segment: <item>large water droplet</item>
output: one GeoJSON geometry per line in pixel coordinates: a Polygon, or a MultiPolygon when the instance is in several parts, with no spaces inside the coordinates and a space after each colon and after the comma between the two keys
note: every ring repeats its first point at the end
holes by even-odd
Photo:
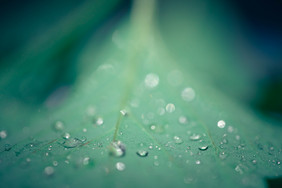
{"type": "Polygon", "coordinates": [[[115,157],[121,157],[125,155],[126,149],[125,145],[120,141],[114,141],[116,142],[112,142],[109,147],[110,156],[111,155],[115,157]]]}
{"type": "Polygon", "coordinates": [[[7,131],[3,130],[1,131],[0,132],[0,137],[1,139],[5,139],[7,136],[7,131]]]}
{"type": "Polygon", "coordinates": [[[141,157],[147,157],[148,155],[148,151],[142,150],[140,150],[136,152],[137,155],[141,157]]]}
{"type": "Polygon", "coordinates": [[[50,166],[47,166],[44,170],[44,174],[48,176],[52,176],[54,173],[54,168],[50,166]]]}
{"type": "Polygon", "coordinates": [[[153,73],[149,73],[151,74],[147,74],[145,78],[145,82],[144,80],[146,87],[151,88],[152,88],[156,87],[159,83],[159,76],[153,73]]]}
{"type": "Polygon", "coordinates": [[[203,146],[198,148],[200,149],[198,150],[205,151],[207,150],[209,146],[203,146]]]}
{"type": "Polygon", "coordinates": [[[120,162],[117,162],[116,164],[116,168],[118,171],[122,171],[125,170],[125,166],[126,167],[124,163],[120,162]]]}
{"type": "Polygon", "coordinates": [[[171,103],[168,103],[166,106],[166,111],[170,113],[174,112],[175,110],[175,105],[171,103]]]}
{"type": "Polygon", "coordinates": [[[199,140],[201,137],[199,134],[194,134],[189,137],[191,139],[189,140],[195,141],[199,140]]]}
{"type": "Polygon", "coordinates": [[[85,142],[77,138],[70,138],[68,139],[63,142],[63,146],[66,148],[74,148],[83,144],[85,142]]]}
{"type": "Polygon", "coordinates": [[[219,122],[218,120],[217,126],[220,128],[224,128],[226,124],[225,121],[221,120],[219,122]]]}
{"type": "Polygon", "coordinates": [[[191,88],[187,87],[189,88],[185,88],[181,93],[181,95],[182,99],[188,102],[192,101],[195,97],[195,91],[191,88]]]}

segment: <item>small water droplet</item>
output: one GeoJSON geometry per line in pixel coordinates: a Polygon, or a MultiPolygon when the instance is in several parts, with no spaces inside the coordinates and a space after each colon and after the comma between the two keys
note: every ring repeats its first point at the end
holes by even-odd
{"type": "Polygon", "coordinates": [[[66,139],[63,143],[63,146],[66,148],[74,148],[83,144],[84,142],[81,140],[77,138],[68,138],[70,139],[66,139]]]}
{"type": "Polygon", "coordinates": [[[95,115],[96,110],[94,106],[89,106],[86,111],[87,116],[91,116],[90,117],[95,115]]]}
{"type": "Polygon", "coordinates": [[[197,165],[201,164],[201,162],[202,161],[198,160],[195,162],[197,165]]]}
{"type": "Polygon", "coordinates": [[[45,175],[50,176],[52,176],[54,173],[54,168],[50,166],[47,166],[44,170],[45,175]]]}
{"type": "Polygon", "coordinates": [[[176,136],[174,136],[174,141],[176,144],[180,144],[184,142],[183,141],[180,137],[176,136]]]}
{"type": "Polygon", "coordinates": [[[157,113],[162,116],[163,115],[165,114],[165,109],[161,107],[159,109],[158,107],[157,113]]]}
{"type": "Polygon", "coordinates": [[[193,99],[194,101],[195,95],[196,95],[194,90],[193,89],[188,87],[189,88],[185,88],[181,93],[181,95],[182,99],[188,102],[192,101],[193,99]]]}
{"type": "Polygon", "coordinates": [[[219,122],[218,120],[217,126],[220,128],[224,128],[226,124],[225,121],[221,120],[219,122]]]}
{"type": "Polygon", "coordinates": [[[137,155],[141,157],[147,157],[148,155],[148,151],[142,150],[140,150],[136,152],[137,155]]]}
{"type": "Polygon", "coordinates": [[[207,150],[209,146],[203,146],[198,148],[200,149],[198,150],[205,151],[207,150]]]}
{"type": "Polygon", "coordinates": [[[228,126],[227,130],[230,134],[231,133],[235,130],[234,129],[232,126],[228,126]]]}
{"type": "Polygon", "coordinates": [[[87,132],[87,129],[85,128],[84,127],[82,131],[84,132],[87,132]]]}
{"type": "Polygon", "coordinates": [[[95,125],[98,125],[99,126],[103,124],[104,122],[102,117],[98,117],[95,121],[95,125]]]}
{"type": "Polygon", "coordinates": [[[61,121],[56,121],[53,126],[53,129],[56,131],[62,131],[64,128],[64,123],[61,121]]]}
{"type": "Polygon", "coordinates": [[[84,159],[83,157],[82,164],[84,165],[88,165],[90,161],[90,157],[85,157],[84,159]]]}
{"type": "Polygon", "coordinates": [[[184,116],[180,116],[178,120],[180,124],[187,124],[187,122],[188,122],[186,117],[184,116]]]}
{"type": "Polygon", "coordinates": [[[194,134],[189,137],[191,139],[189,140],[196,141],[200,139],[200,135],[198,134],[194,134]]]}
{"type": "Polygon", "coordinates": [[[124,163],[120,162],[117,162],[116,164],[116,168],[118,171],[122,171],[125,170],[125,166],[126,167],[124,163]]]}
{"type": "Polygon", "coordinates": [[[121,157],[125,155],[126,149],[125,145],[120,141],[115,141],[114,143],[113,141],[109,147],[109,149],[110,155],[111,155],[115,157],[121,157]]]}
{"type": "Polygon", "coordinates": [[[159,166],[159,161],[154,161],[154,166],[159,166]]]}
{"type": "Polygon", "coordinates": [[[255,166],[257,163],[257,161],[256,160],[252,160],[252,162],[255,166]]]}
{"type": "Polygon", "coordinates": [[[153,146],[151,145],[150,144],[149,149],[153,149],[153,146]]]}
{"type": "Polygon", "coordinates": [[[128,112],[124,109],[122,110],[120,110],[120,112],[123,116],[127,116],[128,114],[128,112]]]}
{"type": "Polygon", "coordinates": [[[237,165],[235,168],[235,171],[239,173],[239,174],[243,174],[243,171],[241,167],[239,166],[241,165],[237,165]]]}
{"type": "Polygon", "coordinates": [[[175,110],[175,105],[171,103],[168,103],[166,106],[166,111],[170,113],[174,112],[175,110]]]}
{"type": "Polygon", "coordinates": [[[53,166],[56,166],[54,167],[58,166],[58,162],[57,161],[53,161],[53,166]]]}
{"type": "Polygon", "coordinates": [[[224,160],[227,156],[228,155],[224,152],[221,152],[219,155],[220,159],[224,160]]]}
{"type": "Polygon", "coordinates": [[[0,132],[0,137],[1,139],[5,139],[7,136],[7,131],[3,130],[1,131],[0,132]]]}
{"type": "Polygon", "coordinates": [[[144,83],[145,81],[145,86],[148,88],[152,88],[156,87],[159,83],[159,76],[153,73],[150,73],[146,75],[145,79],[144,83]]]}
{"type": "Polygon", "coordinates": [[[159,134],[161,134],[165,132],[165,127],[163,125],[155,124],[151,124],[150,127],[149,127],[152,132],[159,134]]]}
{"type": "Polygon", "coordinates": [[[70,134],[69,133],[65,133],[61,136],[65,139],[69,139],[70,138],[70,134]]]}

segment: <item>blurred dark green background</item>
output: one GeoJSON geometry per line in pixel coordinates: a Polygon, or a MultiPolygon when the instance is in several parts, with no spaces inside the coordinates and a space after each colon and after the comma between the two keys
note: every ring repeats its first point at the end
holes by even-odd
{"type": "MultiPolygon", "coordinates": [[[[282,94],[282,24],[281,1],[246,1],[240,0],[228,1],[219,1],[197,0],[183,1],[179,0],[173,1],[165,0],[158,2],[157,22],[156,23],[163,39],[171,52],[180,59],[185,52],[191,58],[186,60],[194,70],[198,70],[214,83],[215,87],[227,94],[273,117],[281,118],[282,108],[281,98],[282,94]],[[210,56],[211,62],[206,61],[210,56]]],[[[112,34],[112,29],[124,17],[128,17],[133,2],[124,0],[96,1],[83,0],[41,1],[29,0],[25,1],[11,0],[13,1],[3,0],[0,7],[0,99],[1,111],[10,111],[13,105],[37,107],[43,104],[53,106],[62,101],[74,84],[79,71],[76,57],[82,50],[88,39],[95,32],[98,36],[97,45],[101,45],[105,37],[112,34]],[[59,91],[56,101],[48,101],[48,97],[55,91],[59,91]]]]}

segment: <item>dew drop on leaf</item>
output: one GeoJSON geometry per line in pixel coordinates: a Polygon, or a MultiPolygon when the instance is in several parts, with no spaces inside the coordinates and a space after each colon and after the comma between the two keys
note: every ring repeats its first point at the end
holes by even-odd
{"type": "Polygon", "coordinates": [[[46,166],[48,167],[45,167],[44,172],[44,174],[48,176],[52,176],[54,173],[54,168],[50,166],[46,166]]]}
{"type": "Polygon", "coordinates": [[[148,151],[142,150],[140,150],[136,152],[137,155],[141,157],[147,157],[148,155],[148,151]]]}
{"type": "Polygon", "coordinates": [[[171,113],[175,111],[175,105],[171,103],[168,103],[166,106],[166,111],[169,113],[171,113]]]}
{"type": "Polygon", "coordinates": [[[188,102],[192,101],[195,97],[195,91],[191,88],[187,87],[189,88],[185,88],[181,93],[181,95],[182,99],[188,102]]]}
{"type": "Polygon", "coordinates": [[[69,139],[70,138],[70,134],[69,133],[65,133],[61,136],[65,139],[69,139]]]}
{"type": "Polygon", "coordinates": [[[183,142],[183,141],[180,137],[176,136],[174,136],[174,142],[177,144],[182,144],[183,142]]]}
{"type": "Polygon", "coordinates": [[[207,150],[209,146],[203,146],[198,148],[200,149],[198,150],[205,151],[207,150]]]}
{"type": "Polygon", "coordinates": [[[109,151],[110,155],[111,155],[115,157],[123,157],[125,155],[126,149],[125,145],[120,141],[114,141],[116,142],[112,142],[109,147],[109,151]]]}
{"type": "Polygon", "coordinates": [[[99,126],[103,124],[104,122],[103,118],[101,117],[97,117],[99,118],[95,119],[95,125],[98,125],[99,126]]]}
{"type": "Polygon", "coordinates": [[[116,164],[116,168],[118,171],[122,171],[125,170],[125,166],[126,167],[124,163],[120,162],[117,162],[116,164]]]}
{"type": "Polygon", "coordinates": [[[7,136],[7,131],[3,130],[1,131],[0,132],[0,137],[1,139],[5,139],[7,136]]]}
{"type": "Polygon", "coordinates": [[[61,121],[56,121],[53,126],[53,129],[56,131],[62,131],[64,128],[64,123],[61,121]]]}
{"type": "Polygon", "coordinates": [[[63,146],[66,148],[74,148],[83,144],[85,142],[77,138],[68,138],[70,139],[66,139],[63,143],[63,146]]]}
{"type": "Polygon", "coordinates": [[[127,116],[128,114],[128,112],[124,109],[122,110],[120,110],[120,112],[123,116],[127,116]]]}
{"type": "Polygon", "coordinates": [[[201,162],[202,161],[198,160],[195,162],[197,165],[201,164],[201,162]]]}
{"type": "Polygon", "coordinates": [[[53,166],[57,167],[55,166],[58,166],[58,162],[57,161],[53,161],[52,165],[53,163],[53,166]]]}
{"type": "Polygon", "coordinates": [[[225,121],[221,120],[219,122],[218,120],[217,126],[220,128],[224,128],[226,124],[225,121]]]}
{"type": "Polygon", "coordinates": [[[191,141],[196,141],[200,139],[202,137],[198,134],[194,134],[189,137],[191,141]]]}
{"type": "Polygon", "coordinates": [[[186,117],[184,116],[180,116],[178,120],[180,124],[186,124],[188,122],[186,117]]]}
{"type": "Polygon", "coordinates": [[[144,83],[145,81],[145,86],[148,88],[152,88],[156,87],[159,83],[159,76],[153,73],[150,73],[146,75],[145,79],[144,83]]]}

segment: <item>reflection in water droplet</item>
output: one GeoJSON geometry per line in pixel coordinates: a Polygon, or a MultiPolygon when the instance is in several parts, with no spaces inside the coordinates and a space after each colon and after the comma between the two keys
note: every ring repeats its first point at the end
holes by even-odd
{"type": "Polygon", "coordinates": [[[61,121],[56,121],[53,126],[53,129],[56,131],[62,131],[64,128],[64,123],[61,121]]]}
{"type": "Polygon", "coordinates": [[[166,106],[166,111],[170,113],[174,112],[175,110],[175,105],[171,103],[168,103],[166,106]]]}
{"type": "Polygon", "coordinates": [[[195,91],[191,88],[187,87],[189,88],[185,88],[181,93],[181,95],[182,99],[188,102],[192,101],[195,97],[195,91]]]}
{"type": "Polygon", "coordinates": [[[200,139],[200,135],[198,134],[194,134],[189,137],[191,139],[189,140],[196,141],[200,139]]]}
{"type": "Polygon", "coordinates": [[[115,157],[121,157],[125,155],[126,149],[125,145],[120,141],[115,141],[114,143],[113,141],[109,147],[109,151],[110,155],[111,155],[115,157]]]}
{"type": "Polygon", "coordinates": [[[142,150],[140,150],[136,152],[137,155],[141,157],[147,157],[148,155],[148,151],[142,150]]]}
{"type": "Polygon", "coordinates": [[[116,164],[116,168],[118,171],[122,171],[125,170],[125,164],[121,162],[117,162],[116,164]]]}
{"type": "Polygon", "coordinates": [[[7,131],[3,130],[1,131],[0,132],[0,137],[1,139],[5,139],[7,136],[7,131]]]}
{"type": "Polygon", "coordinates": [[[207,150],[209,146],[203,146],[198,148],[200,149],[198,150],[205,151],[207,150]]]}
{"type": "Polygon", "coordinates": [[[183,141],[180,137],[176,136],[174,136],[174,141],[176,144],[180,144],[184,142],[183,141]]]}
{"type": "Polygon", "coordinates": [[[54,174],[54,168],[50,166],[47,166],[44,170],[45,175],[50,176],[54,174]]]}
{"type": "Polygon", "coordinates": [[[66,148],[74,148],[83,144],[85,142],[77,138],[68,138],[70,139],[66,139],[63,143],[63,146],[66,148]]]}
{"type": "Polygon", "coordinates": [[[218,120],[217,126],[220,128],[224,128],[226,124],[225,121],[221,120],[219,122],[218,120]]]}
{"type": "Polygon", "coordinates": [[[144,80],[146,87],[151,88],[152,88],[156,87],[159,83],[159,76],[153,73],[149,73],[151,74],[147,74],[145,78],[145,82],[144,80]]]}

